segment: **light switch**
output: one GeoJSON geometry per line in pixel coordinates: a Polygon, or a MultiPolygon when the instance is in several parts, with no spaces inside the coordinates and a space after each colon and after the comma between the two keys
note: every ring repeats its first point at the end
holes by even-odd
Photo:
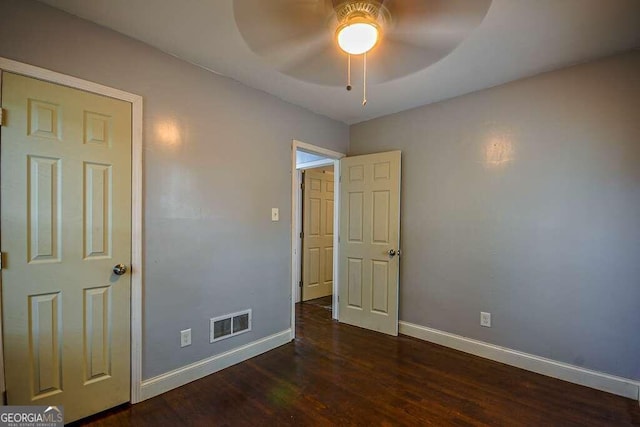
{"type": "Polygon", "coordinates": [[[180,346],[183,347],[190,346],[191,344],[191,328],[188,329],[180,331],[181,337],[181,342],[180,346]]]}
{"type": "Polygon", "coordinates": [[[272,208],[271,215],[272,221],[279,221],[279,209],[277,208],[272,208]]]}

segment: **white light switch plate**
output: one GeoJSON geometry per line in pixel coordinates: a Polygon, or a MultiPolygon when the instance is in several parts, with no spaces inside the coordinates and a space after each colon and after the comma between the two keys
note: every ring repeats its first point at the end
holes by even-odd
{"type": "Polygon", "coordinates": [[[487,327],[491,327],[491,313],[485,312],[481,312],[480,321],[481,326],[487,327]]]}
{"type": "Polygon", "coordinates": [[[179,333],[181,333],[181,347],[185,347],[191,345],[191,329],[189,328],[190,329],[183,330],[179,333]]]}
{"type": "Polygon", "coordinates": [[[272,208],[271,213],[271,217],[272,221],[279,221],[279,209],[277,208],[272,208]]]}

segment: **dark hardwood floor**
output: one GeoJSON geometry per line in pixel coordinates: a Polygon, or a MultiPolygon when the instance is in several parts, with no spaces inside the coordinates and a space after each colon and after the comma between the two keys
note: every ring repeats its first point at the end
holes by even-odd
{"type": "Polygon", "coordinates": [[[638,402],[532,373],[408,337],[391,337],[334,322],[324,302],[297,304],[297,339],[293,342],[247,361],[134,406],[126,405],[82,421],[79,425],[116,426],[171,426],[340,425],[529,426],[615,426],[640,425],[640,410],[638,402]]]}

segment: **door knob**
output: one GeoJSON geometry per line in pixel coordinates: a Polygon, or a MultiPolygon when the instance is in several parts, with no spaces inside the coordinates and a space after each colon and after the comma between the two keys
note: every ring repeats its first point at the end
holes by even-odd
{"type": "Polygon", "coordinates": [[[121,275],[125,274],[127,270],[127,266],[123,264],[118,264],[113,267],[113,273],[116,275],[121,275]]]}
{"type": "Polygon", "coordinates": [[[396,251],[394,249],[390,249],[388,252],[389,256],[394,257],[396,255],[396,251]]]}

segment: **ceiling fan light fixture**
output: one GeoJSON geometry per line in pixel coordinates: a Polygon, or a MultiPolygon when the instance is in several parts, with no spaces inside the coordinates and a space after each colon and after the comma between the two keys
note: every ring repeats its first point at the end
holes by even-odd
{"type": "Polygon", "coordinates": [[[337,37],[337,42],[340,48],[347,53],[353,55],[358,55],[363,54],[373,49],[379,40],[380,32],[378,27],[375,23],[364,21],[352,21],[340,26],[336,31],[337,37]]]}

